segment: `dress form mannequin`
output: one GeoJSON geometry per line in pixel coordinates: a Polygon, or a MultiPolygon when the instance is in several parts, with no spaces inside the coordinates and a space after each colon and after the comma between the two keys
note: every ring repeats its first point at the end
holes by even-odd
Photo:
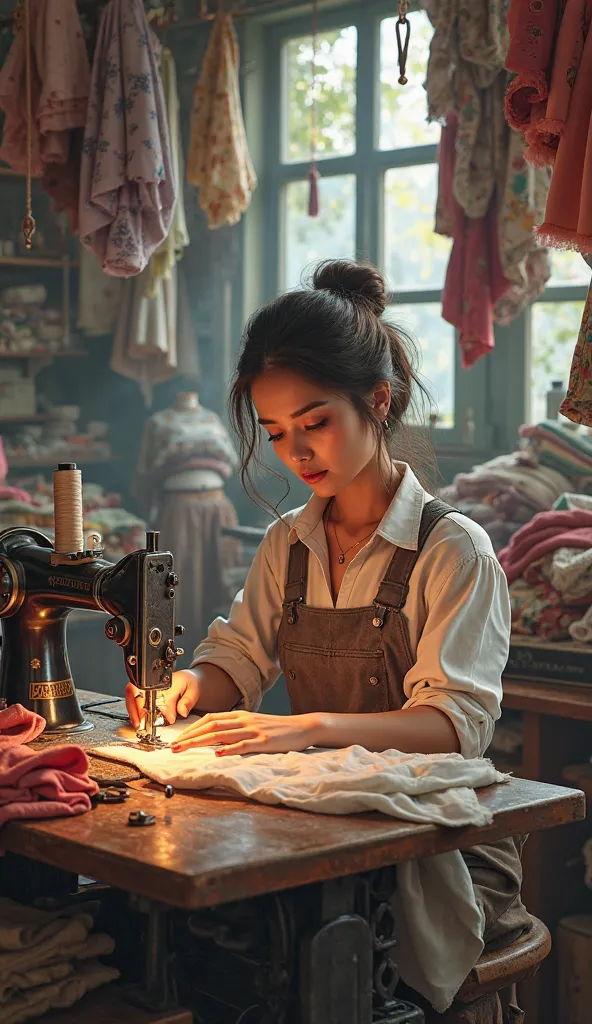
{"type": "Polygon", "coordinates": [[[136,475],[135,495],[142,504],[145,516],[161,534],[161,544],[173,552],[180,580],[177,590],[178,616],[196,644],[206,635],[208,626],[216,614],[227,613],[231,596],[226,583],[226,571],[240,562],[240,547],[234,540],[221,536],[221,528],[238,524],[233,505],[224,493],[224,483],[236,468],[237,460],[232,442],[224,425],[215,413],[203,407],[196,392],[179,392],[170,408],[154,414],[146,423],[136,475]]]}

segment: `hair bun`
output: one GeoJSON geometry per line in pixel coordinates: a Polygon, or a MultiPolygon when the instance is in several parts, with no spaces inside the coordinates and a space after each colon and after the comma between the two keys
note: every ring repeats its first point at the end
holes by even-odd
{"type": "Polygon", "coordinates": [[[313,278],[313,286],[315,290],[326,290],[339,296],[348,298],[352,301],[363,300],[368,307],[379,318],[387,306],[387,293],[384,279],[377,269],[370,264],[344,260],[330,260],[322,263],[316,268],[313,278]]]}

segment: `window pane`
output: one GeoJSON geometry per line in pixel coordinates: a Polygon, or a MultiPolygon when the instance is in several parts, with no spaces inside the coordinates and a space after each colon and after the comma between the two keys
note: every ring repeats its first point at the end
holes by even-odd
{"type": "Polygon", "coordinates": [[[549,283],[551,285],[570,285],[589,284],[591,272],[589,267],[578,252],[552,250],[552,274],[549,283]]]}
{"type": "Polygon", "coordinates": [[[398,84],[399,70],[397,64],[397,49],[395,27],[397,19],[393,17],[381,21],[380,96],[380,126],[379,149],[397,149],[439,142],[440,128],[437,123],[427,124],[427,99],[423,85],[425,80],[430,41],[434,31],[424,10],[408,14],[411,30],[407,67],[408,83],[403,87],[398,84]]]}
{"type": "MultiPolygon", "coordinates": [[[[351,26],[343,29],[319,33],[315,65],[317,134],[316,153],[318,159],[352,154],[355,150],[357,30],[351,26]]],[[[284,46],[283,59],[284,79],[282,113],[282,161],[287,162],[307,161],[311,155],[311,143],[312,35],[289,40],[284,46]]]]}
{"type": "Polygon", "coordinates": [[[384,182],[384,265],[391,287],[396,290],[439,288],[443,286],[448,258],[451,247],[451,240],[436,234],[433,229],[434,223],[437,186],[437,166],[431,164],[406,168],[392,168],[386,172],[384,182]]]}
{"type": "Polygon", "coordinates": [[[432,412],[438,414],[437,427],[451,428],[454,424],[455,350],[455,329],[441,318],[441,307],[439,303],[428,304],[403,304],[389,306],[385,315],[392,323],[411,335],[417,346],[419,358],[419,369],[423,382],[431,398],[431,406],[422,409],[422,399],[419,400],[419,410],[426,420],[432,412]]]}
{"type": "Polygon", "coordinates": [[[567,389],[572,358],[579,330],[584,307],[584,302],[542,303],[533,304],[532,311],[530,348],[531,377],[530,386],[530,422],[538,422],[546,418],[546,393],[554,380],[561,381],[567,389]]]}
{"type": "Polygon", "coordinates": [[[319,179],[319,215],[314,218],[308,217],[309,184],[307,180],[292,182],[285,187],[283,194],[283,288],[299,287],[304,270],[312,263],[321,259],[334,258],[353,258],[355,254],[355,213],[356,195],[354,175],[340,175],[319,179]]]}

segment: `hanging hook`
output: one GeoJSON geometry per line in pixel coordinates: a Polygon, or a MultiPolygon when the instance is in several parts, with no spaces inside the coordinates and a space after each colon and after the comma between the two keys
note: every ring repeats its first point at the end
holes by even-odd
{"type": "Polygon", "coordinates": [[[411,28],[409,20],[407,16],[409,7],[408,0],[399,0],[398,7],[398,19],[395,26],[398,57],[399,77],[397,82],[401,85],[406,85],[408,81],[406,74],[406,66],[407,62],[411,28]],[[403,29],[405,29],[405,37],[403,42],[403,29]]]}

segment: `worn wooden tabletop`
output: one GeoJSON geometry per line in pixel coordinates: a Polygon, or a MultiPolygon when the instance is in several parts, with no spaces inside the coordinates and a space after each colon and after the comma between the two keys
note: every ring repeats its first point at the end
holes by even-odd
{"type": "MultiPolygon", "coordinates": [[[[178,793],[166,800],[162,786],[144,780],[130,783],[130,799],[123,804],[101,805],[81,817],[9,824],[2,830],[2,848],[172,905],[187,908],[199,908],[276,891],[477,844],[510,835],[532,832],[579,820],[585,816],[585,796],[578,790],[518,779],[478,791],[478,799],[494,813],[491,826],[451,829],[400,821],[376,814],[335,817],[265,806],[213,793],[178,793]],[[141,809],[156,816],[156,824],[148,829],[127,826],[128,814],[141,809]]],[[[75,738],[92,747],[92,732],[75,738]]]]}

